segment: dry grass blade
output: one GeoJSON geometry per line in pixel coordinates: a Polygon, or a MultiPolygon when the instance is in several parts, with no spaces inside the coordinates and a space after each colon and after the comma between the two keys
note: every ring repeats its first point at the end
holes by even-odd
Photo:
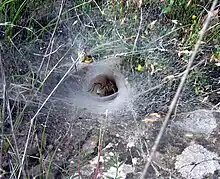
{"type": "MultiPolygon", "coordinates": [[[[18,149],[17,141],[14,132],[14,130],[12,118],[12,112],[10,106],[8,96],[7,98],[6,81],[5,74],[2,60],[1,55],[0,53],[0,59],[1,73],[3,85],[3,103],[1,119],[2,119],[1,134],[2,134],[1,145],[1,157],[2,157],[3,151],[2,151],[4,147],[3,145],[4,141],[4,127],[5,113],[6,109],[7,109],[9,121],[10,121],[12,136],[15,146],[15,150],[17,157],[16,155],[19,164],[21,164],[20,155],[18,149]]],[[[25,175],[25,173],[22,169],[23,175],[25,175]]],[[[1,160],[1,165],[2,163],[2,159],[1,160]]]]}
{"type": "Polygon", "coordinates": [[[2,93],[3,95],[2,96],[3,102],[1,116],[1,136],[2,134],[1,141],[1,146],[0,161],[0,166],[2,169],[2,159],[3,149],[4,133],[4,127],[5,111],[6,97],[5,93],[6,95],[6,84],[4,70],[3,64],[1,56],[1,51],[0,53],[0,67],[2,79],[1,78],[2,82],[2,89],[3,93],[2,93]]]}
{"type": "Polygon", "coordinates": [[[140,35],[140,30],[141,32],[143,18],[142,15],[142,8],[140,8],[140,21],[137,35],[136,36],[135,41],[133,47],[133,53],[135,51],[138,39],[140,35]]]}
{"type": "MultiPolygon", "coordinates": [[[[15,151],[17,156],[16,155],[19,164],[21,164],[20,156],[17,143],[16,137],[14,132],[14,128],[12,118],[12,113],[9,102],[8,97],[6,103],[7,105],[8,115],[11,127],[12,136],[14,143],[15,147],[15,151]]],[[[25,176],[25,172],[26,171],[22,170],[23,175],[25,176]]]]}
{"type": "Polygon", "coordinates": [[[39,108],[36,113],[32,118],[30,121],[30,125],[28,133],[27,138],[25,145],[24,153],[22,159],[20,168],[18,178],[20,178],[21,173],[23,166],[25,158],[25,157],[27,150],[31,134],[32,128],[32,127],[34,123],[35,118],[37,117],[39,113],[45,105],[47,102],[49,100],[56,90],[64,80],[66,77],[71,71],[75,66],[76,64],[79,60],[79,58],[74,62],[76,63],[73,63],[57,84],[48,96],[39,108]]]}
{"type": "MultiPolygon", "coordinates": [[[[58,26],[60,20],[60,16],[61,17],[64,5],[64,0],[62,0],[58,16],[55,27],[54,28],[53,32],[51,37],[47,48],[44,55],[39,68],[37,74],[39,75],[45,60],[45,56],[46,57],[49,55],[47,54],[51,46],[51,51],[53,46],[51,45],[54,43],[52,43],[54,39],[54,36],[58,26]]],[[[50,58],[50,55],[49,56],[50,58]]]]}
{"type": "Polygon", "coordinates": [[[148,178],[147,177],[147,172],[150,165],[153,157],[156,151],[162,136],[165,130],[170,117],[176,105],[178,100],[184,84],[189,73],[191,67],[196,56],[200,45],[210,21],[212,16],[212,12],[213,12],[218,1],[216,0],[214,0],[211,7],[210,12],[209,10],[208,15],[206,20],[204,23],[202,30],[200,31],[199,38],[196,43],[195,46],[194,50],[190,59],[189,60],[187,67],[184,74],[181,79],[180,83],[173,99],[169,107],[169,109],[166,116],[164,121],[161,127],[159,134],[158,134],[156,139],[149,156],[146,164],[142,173],[141,178],[142,179],[148,178]]]}
{"type": "Polygon", "coordinates": [[[105,112],[105,120],[103,124],[103,129],[101,125],[100,129],[99,134],[98,151],[98,156],[97,163],[95,171],[93,178],[96,179],[97,179],[98,176],[100,172],[100,167],[99,165],[101,157],[102,148],[102,144],[104,136],[105,131],[105,127],[108,116],[108,108],[105,112]]]}

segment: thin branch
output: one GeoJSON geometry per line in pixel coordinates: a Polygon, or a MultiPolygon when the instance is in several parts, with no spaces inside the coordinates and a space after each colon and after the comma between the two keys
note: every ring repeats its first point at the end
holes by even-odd
{"type": "Polygon", "coordinates": [[[150,155],[142,173],[141,178],[142,179],[148,178],[147,177],[147,172],[150,165],[153,157],[156,151],[163,134],[165,130],[170,117],[177,103],[177,99],[178,100],[184,84],[189,73],[191,67],[195,58],[202,40],[208,26],[211,19],[213,10],[214,10],[217,3],[217,0],[214,0],[210,10],[208,13],[208,15],[206,20],[204,23],[202,30],[200,31],[199,38],[196,44],[195,45],[194,51],[190,59],[189,60],[188,65],[183,76],[182,77],[179,85],[175,95],[169,107],[169,109],[164,121],[162,125],[159,133],[152,148],[150,155]]]}
{"type": "Polygon", "coordinates": [[[2,110],[0,118],[1,119],[0,123],[1,122],[1,143],[0,164],[1,169],[2,167],[1,168],[2,164],[2,158],[3,150],[4,134],[4,123],[5,115],[6,99],[6,83],[4,69],[2,60],[1,55],[1,51],[0,53],[0,67],[2,79],[1,78],[2,82],[2,100],[3,98],[2,106],[2,110]]]}
{"type": "Polygon", "coordinates": [[[57,19],[56,24],[55,26],[51,37],[47,48],[45,52],[44,56],[41,62],[40,66],[38,70],[37,74],[38,76],[44,63],[45,57],[49,54],[47,54],[51,45],[52,42],[54,38],[55,33],[57,29],[60,19],[60,17],[61,17],[64,5],[64,0],[62,0],[59,12],[57,19]]]}
{"type": "Polygon", "coordinates": [[[34,36],[37,37],[36,33],[33,32],[30,28],[22,26],[16,25],[10,22],[3,22],[5,23],[0,23],[0,26],[7,26],[14,27],[18,27],[22,29],[24,29],[32,33],[33,33],[34,36]]]}
{"type": "Polygon", "coordinates": [[[98,146],[98,154],[97,163],[94,176],[93,179],[97,179],[98,175],[100,171],[100,164],[99,164],[100,162],[102,149],[102,145],[105,131],[106,127],[106,123],[108,118],[108,109],[106,109],[105,114],[105,121],[104,119],[103,130],[102,128],[102,124],[100,127],[99,139],[98,146]]]}
{"type": "Polygon", "coordinates": [[[58,49],[54,49],[56,50],[50,52],[50,53],[45,55],[45,54],[32,53],[34,54],[32,55],[40,56],[45,58],[52,55],[53,54],[57,52],[60,48],[64,46],[64,44],[61,44],[61,45],[56,48],[58,49]]]}
{"type": "MultiPolygon", "coordinates": [[[[17,156],[16,155],[19,164],[21,164],[21,161],[19,152],[16,138],[14,131],[13,121],[11,113],[12,113],[12,111],[10,107],[9,100],[7,96],[7,92],[6,95],[7,100],[6,102],[8,113],[8,115],[11,127],[12,138],[14,142],[15,148],[15,152],[17,156]]],[[[22,170],[22,174],[24,175],[25,178],[26,175],[24,170],[22,170]]]]}
{"type": "Polygon", "coordinates": [[[63,76],[61,79],[54,88],[42,104],[37,111],[30,121],[30,125],[28,133],[27,138],[25,145],[24,153],[22,159],[19,173],[18,178],[20,177],[24,162],[26,153],[27,151],[28,145],[30,138],[31,133],[33,124],[34,124],[35,119],[38,115],[39,113],[56,90],[70,72],[79,60],[79,58],[77,58],[77,59],[70,67],[67,71],[63,76]]]}
{"type": "MultiPolygon", "coordinates": [[[[1,166],[3,161],[2,160],[3,149],[4,141],[4,126],[5,114],[6,108],[8,112],[8,114],[9,120],[10,120],[12,136],[15,146],[15,150],[19,164],[21,163],[20,161],[20,157],[18,149],[18,147],[16,139],[14,132],[13,124],[12,119],[11,111],[8,97],[7,96],[6,84],[6,80],[4,68],[1,56],[1,52],[0,55],[0,66],[2,79],[3,91],[3,97],[2,95],[3,101],[2,107],[1,124],[1,147],[0,162],[0,166],[1,166]]],[[[25,176],[25,172],[22,170],[23,175],[25,176]]]]}
{"type": "Polygon", "coordinates": [[[135,41],[133,46],[133,50],[131,51],[135,51],[138,39],[140,35],[140,30],[141,32],[143,18],[142,15],[142,8],[140,8],[140,21],[137,35],[136,36],[135,41]]]}

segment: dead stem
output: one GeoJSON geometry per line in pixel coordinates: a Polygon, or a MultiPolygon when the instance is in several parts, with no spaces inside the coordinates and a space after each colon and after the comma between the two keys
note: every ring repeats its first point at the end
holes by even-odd
{"type": "Polygon", "coordinates": [[[152,148],[146,164],[142,173],[141,178],[142,179],[148,178],[147,177],[147,172],[150,165],[153,157],[156,151],[163,134],[166,128],[167,124],[174,109],[176,105],[182,90],[187,77],[189,73],[191,67],[196,56],[200,45],[207,28],[211,19],[213,10],[214,10],[217,3],[217,0],[214,0],[212,4],[212,6],[209,12],[206,20],[201,31],[200,30],[199,38],[196,43],[195,46],[193,53],[190,58],[186,69],[184,74],[182,77],[179,85],[175,95],[169,107],[169,111],[168,111],[164,121],[158,134],[154,144],[152,148]]]}

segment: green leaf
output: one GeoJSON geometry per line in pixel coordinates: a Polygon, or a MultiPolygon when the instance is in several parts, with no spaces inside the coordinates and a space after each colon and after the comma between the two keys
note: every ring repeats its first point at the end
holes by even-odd
{"type": "Polygon", "coordinates": [[[142,67],[139,63],[138,65],[137,67],[137,71],[140,71],[138,72],[142,71],[142,67]]]}
{"type": "Polygon", "coordinates": [[[164,9],[163,7],[162,13],[169,13],[171,11],[171,7],[165,7],[164,9]]]}

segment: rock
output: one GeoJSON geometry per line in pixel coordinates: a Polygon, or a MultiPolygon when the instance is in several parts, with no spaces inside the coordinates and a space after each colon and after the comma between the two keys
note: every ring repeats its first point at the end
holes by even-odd
{"type": "Polygon", "coordinates": [[[200,179],[206,175],[209,174],[214,174],[215,171],[220,169],[220,166],[217,160],[218,157],[217,154],[209,151],[202,146],[197,144],[194,144],[190,146],[184,149],[184,150],[181,154],[176,157],[175,168],[178,172],[180,172],[182,176],[188,179],[200,179]]]}
{"type": "Polygon", "coordinates": [[[212,133],[213,130],[217,127],[217,123],[215,118],[211,112],[207,110],[201,109],[202,110],[198,110],[188,113],[188,114],[183,116],[181,115],[180,117],[181,119],[173,124],[179,128],[185,130],[183,131],[198,133],[208,134],[208,135],[212,133]]]}

